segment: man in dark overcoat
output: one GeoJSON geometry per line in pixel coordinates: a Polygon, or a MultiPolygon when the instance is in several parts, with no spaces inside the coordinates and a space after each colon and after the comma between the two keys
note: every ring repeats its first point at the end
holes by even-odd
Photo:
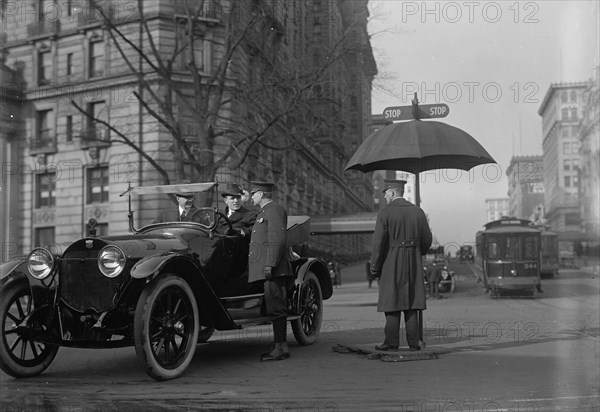
{"type": "Polygon", "coordinates": [[[293,282],[293,274],[286,244],[287,240],[287,214],[283,207],[272,200],[274,184],[266,182],[252,182],[250,193],[253,204],[260,208],[251,235],[249,257],[249,282],[263,282],[264,294],[267,316],[272,320],[274,336],[274,345],[271,351],[261,355],[261,361],[282,360],[290,357],[289,351],[286,340],[287,330],[287,292],[293,282]]]}
{"type": "Polygon", "coordinates": [[[385,312],[386,320],[384,344],[376,346],[376,350],[397,351],[399,344],[400,313],[404,313],[407,340],[410,350],[419,350],[419,333],[418,310],[426,310],[425,291],[421,256],[430,248],[432,241],[432,234],[425,214],[423,210],[402,198],[406,181],[402,180],[384,180],[384,191],[387,204],[379,213],[377,217],[370,262],[372,271],[375,277],[380,279],[379,287],[378,312],[385,312]]]}
{"type": "MultiPolygon", "coordinates": [[[[257,212],[244,207],[242,202],[243,190],[236,184],[229,184],[221,194],[226,205],[225,214],[229,220],[235,233],[245,237],[250,238],[252,228],[256,220],[257,212]]],[[[222,227],[228,230],[228,223],[223,223],[222,227]]]]}

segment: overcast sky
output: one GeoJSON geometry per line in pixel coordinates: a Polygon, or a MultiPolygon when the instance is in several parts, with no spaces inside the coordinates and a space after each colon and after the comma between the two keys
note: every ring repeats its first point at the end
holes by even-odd
{"type": "Polygon", "coordinates": [[[375,90],[373,94],[373,114],[381,114],[385,107],[409,104],[416,90],[421,104],[446,103],[450,108],[449,116],[439,120],[463,129],[477,139],[499,164],[495,166],[478,166],[469,173],[453,170],[424,173],[421,182],[421,207],[428,213],[434,234],[442,244],[474,242],[475,233],[486,221],[485,199],[507,197],[508,185],[506,170],[513,155],[542,155],[541,117],[536,113],[551,83],[584,81],[593,77],[593,67],[598,66],[598,1],[474,1],[454,2],[385,0],[369,2],[372,20],[368,27],[380,74],[388,79],[382,84],[394,89],[394,95],[375,90]]]}

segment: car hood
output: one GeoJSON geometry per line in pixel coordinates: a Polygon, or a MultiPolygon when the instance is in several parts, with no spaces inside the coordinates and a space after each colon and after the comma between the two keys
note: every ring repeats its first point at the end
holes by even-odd
{"type": "Polygon", "coordinates": [[[207,232],[200,230],[191,230],[188,228],[162,228],[164,229],[156,230],[151,233],[119,236],[91,237],[83,238],[71,244],[67,250],[80,250],[85,249],[98,250],[109,244],[119,246],[124,252],[127,258],[142,258],[148,256],[160,254],[167,252],[190,253],[194,245],[201,245],[214,244],[214,240],[210,239],[207,232]]]}

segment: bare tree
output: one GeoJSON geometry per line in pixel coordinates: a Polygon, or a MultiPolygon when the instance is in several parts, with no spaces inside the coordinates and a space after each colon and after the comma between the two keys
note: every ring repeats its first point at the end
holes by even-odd
{"type": "MultiPolygon", "coordinates": [[[[111,140],[126,144],[141,154],[159,173],[165,185],[173,180],[212,181],[221,168],[237,169],[264,147],[264,153],[300,148],[307,137],[317,137],[317,131],[327,128],[343,127],[343,117],[334,114],[342,112],[344,96],[337,91],[344,57],[361,46],[350,40],[351,26],[335,40],[322,49],[317,59],[307,53],[300,56],[290,54],[282,44],[285,35],[283,25],[278,19],[270,2],[263,3],[250,0],[214,1],[171,0],[175,17],[166,20],[157,10],[151,10],[143,0],[137,0],[137,10],[124,21],[113,14],[104,1],[91,2],[101,16],[111,41],[131,73],[135,75],[139,86],[134,94],[145,110],[171,138],[167,146],[172,156],[173,171],[168,169],[138,145],[118,126],[100,118],[73,101],[74,106],[92,121],[102,124],[111,130],[111,140]],[[163,24],[168,23],[173,38],[168,42],[156,37],[161,19],[163,24]],[[206,48],[211,48],[212,61],[206,61],[206,48]]],[[[310,145],[329,142],[326,134],[320,134],[320,140],[311,140],[310,145]]]]}

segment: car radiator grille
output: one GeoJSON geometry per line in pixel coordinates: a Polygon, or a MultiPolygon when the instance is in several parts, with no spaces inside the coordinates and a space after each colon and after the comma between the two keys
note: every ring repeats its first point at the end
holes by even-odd
{"type": "Polygon", "coordinates": [[[60,276],[59,283],[60,295],[63,301],[72,308],[78,311],[84,312],[90,309],[100,312],[110,309],[113,305],[113,299],[118,289],[118,284],[116,280],[105,277],[100,271],[97,264],[98,250],[83,250],[81,251],[68,251],[63,257],[61,264],[60,276]]]}

